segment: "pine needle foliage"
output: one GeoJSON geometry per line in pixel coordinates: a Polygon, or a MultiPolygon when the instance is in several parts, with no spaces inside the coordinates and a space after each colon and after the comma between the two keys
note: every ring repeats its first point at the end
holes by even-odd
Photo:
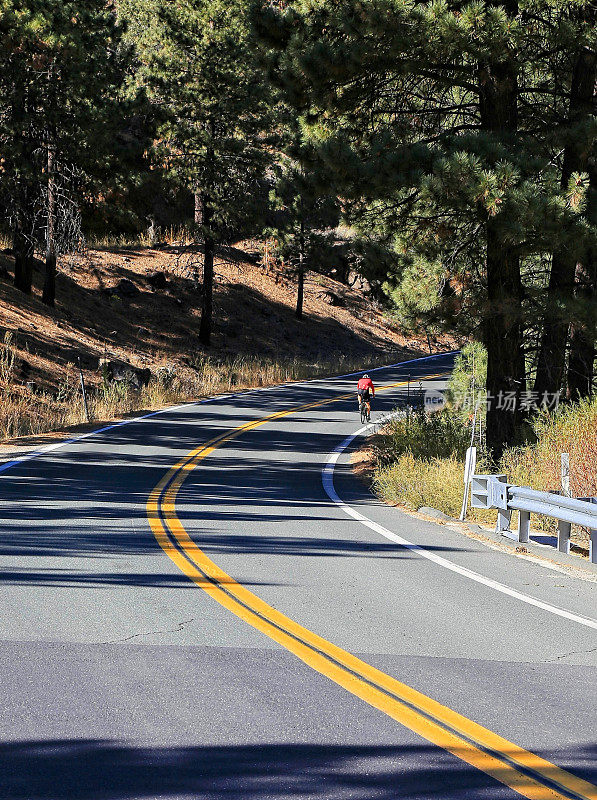
{"type": "MultiPolygon", "coordinates": [[[[333,3],[309,0],[255,10],[255,27],[272,53],[273,71],[300,115],[304,134],[318,151],[321,179],[346,199],[346,214],[353,225],[375,233],[395,256],[384,287],[403,318],[412,324],[435,323],[482,341],[488,351],[487,390],[491,397],[507,392],[523,393],[553,299],[545,296],[554,253],[564,249],[569,262],[583,264],[583,292],[556,292],[567,322],[575,320],[587,343],[594,343],[593,310],[595,226],[589,152],[594,148],[594,118],[590,112],[572,113],[568,107],[575,92],[574,65],[581,55],[591,61],[595,54],[595,4],[586,0],[576,2],[525,0],[414,3],[407,0],[337,0],[333,3]],[[584,143],[574,149],[586,153],[564,177],[566,156],[573,141],[584,143]]],[[[524,415],[519,402],[513,411],[491,407],[488,414],[488,441],[496,459],[507,444],[515,440],[524,415]]],[[[587,373],[587,348],[579,354],[577,371],[587,373]]]]}
{"type": "Polygon", "coordinates": [[[271,159],[270,90],[252,44],[246,6],[241,0],[183,0],[165,5],[159,0],[120,0],[119,12],[129,25],[129,38],[136,43],[140,74],[162,119],[155,149],[156,160],[170,176],[196,195],[196,234],[204,243],[203,305],[200,338],[205,345],[210,344],[212,321],[213,257],[216,244],[231,240],[247,221],[259,218],[259,203],[267,194],[263,180],[271,159]]]}

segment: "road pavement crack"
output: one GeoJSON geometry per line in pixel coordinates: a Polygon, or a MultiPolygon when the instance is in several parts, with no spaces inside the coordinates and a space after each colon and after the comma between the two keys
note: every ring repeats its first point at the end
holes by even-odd
{"type": "Polygon", "coordinates": [[[554,658],[546,660],[544,663],[554,663],[571,656],[578,655],[583,655],[592,653],[597,651],[597,647],[596,647],[585,650],[573,651],[565,653],[554,658]]]}
{"type": "Polygon", "coordinates": [[[154,635],[162,635],[174,632],[181,632],[186,625],[194,621],[194,617],[190,619],[177,623],[176,627],[169,629],[142,632],[123,638],[99,643],[101,644],[109,644],[126,642],[136,638],[154,635]]]}

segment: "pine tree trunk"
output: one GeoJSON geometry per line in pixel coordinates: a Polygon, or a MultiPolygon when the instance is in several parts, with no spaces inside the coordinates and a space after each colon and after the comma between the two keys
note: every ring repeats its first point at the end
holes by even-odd
{"type": "Polygon", "coordinates": [[[34,251],[33,242],[31,232],[32,227],[29,223],[27,211],[27,198],[25,198],[24,208],[17,211],[17,217],[15,227],[13,233],[13,250],[15,261],[15,269],[14,284],[17,289],[27,294],[31,294],[32,286],[34,251]]]}
{"type": "MultiPolygon", "coordinates": [[[[31,186],[21,177],[17,182],[15,193],[11,199],[14,212],[13,245],[13,252],[15,263],[14,286],[25,294],[31,294],[32,288],[34,248],[33,241],[33,232],[32,193],[31,186]]],[[[12,109],[14,129],[21,131],[25,129],[25,122],[26,110],[28,106],[25,74],[21,71],[17,71],[14,77],[12,109]]],[[[10,169],[19,168],[18,159],[22,159],[28,162],[33,161],[33,149],[28,140],[23,151],[13,157],[10,169]]]]}
{"type": "MultiPolygon", "coordinates": [[[[591,396],[594,376],[594,367],[596,355],[597,327],[597,250],[593,247],[587,251],[585,263],[577,265],[576,281],[577,283],[576,296],[583,304],[583,324],[578,323],[573,326],[571,337],[568,370],[568,396],[572,401],[591,396]]],[[[587,202],[586,216],[592,226],[597,226],[597,164],[594,157],[589,159],[589,188],[587,202]]]]}
{"type": "Polygon", "coordinates": [[[298,277],[296,316],[298,319],[302,319],[303,313],[304,291],[304,224],[301,220],[299,239],[299,254],[298,277]]]}
{"type": "Polygon", "coordinates": [[[574,326],[571,335],[568,371],[568,398],[574,402],[584,397],[590,397],[592,393],[594,373],[594,364],[596,356],[595,339],[588,336],[585,329],[574,326]]]}
{"type": "Polygon", "coordinates": [[[487,225],[487,265],[488,305],[483,326],[485,346],[488,354],[487,381],[488,405],[486,431],[487,446],[496,459],[500,457],[504,448],[513,442],[520,422],[520,404],[519,399],[524,380],[524,360],[522,348],[521,309],[521,285],[519,255],[511,248],[505,247],[495,220],[491,219],[487,225]]]}
{"type": "MultiPolygon", "coordinates": [[[[560,392],[563,382],[571,305],[573,301],[576,266],[575,261],[564,248],[554,251],[548,289],[548,294],[534,388],[540,398],[546,393],[555,395],[560,392]]],[[[597,53],[584,48],[577,56],[572,75],[569,117],[569,124],[574,125],[589,117],[593,112],[594,92],[597,75],[597,53]]],[[[589,151],[585,145],[572,137],[564,152],[561,186],[565,189],[573,173],[587,171],[589,151]]]]}
{"type": "Polygon", "coordinates": [[[552,265],[547,293],[547,301],[543,323],[534,389],[540,401],[545,394],[552,395],[559,392],[563,384],[566,350],[569,328],[568,314],[569,304],[573,294],[575,267],[574,260],[567,257],[565,252],[559,251],[553,253],[552,265]]]}
{"type": "Polygon", "coordinates": [[[203,209],[202,202],[201,193],[198,189],[194,194],[194,220],[195,226],[200,227],[203,223],[203,209]]]}
{"type": "Polygon", "coordinates": [[[202,310],[199,337],[202,344],[209,346],[211,342],[213,307],[213,282],[215,242],[210,229],[212,217],[212,211],[209,204],[209,197],[203,192],[201,198],[202,222],[205,231],[204,242],[203,296],[202,303],[202,310]]]}
{"type": "Polygon", "coordinates": [[[47,165],[48,171],[47,227],[46,236],[45,275],[42,297],[42,302],[48,306],[54,307],[55,303],[56,259],[55,234],[56,210],[56,192],[54,170],[54,155],[50,147],[48,151],[47,165]]]}
{"type": "MultiPolygon", "coordinates": [[[[487,445],[494,458],[499,458],[505,447],[514,441],[520,418],[519,396],[524,380],[524,361],[522,347],[522,317],[521,312],[522,290],[519,255],[516,249],[505,242],[501,231],[502,221],[499,213],[487,219],[486,232],[487,306],[483,329],[483,337],[488,356],[487,377],[488,406],[486,430],[487,445]]],[[[479,106],[482,130],[489,134],[494,134],[506,144],[514,138],[517,128],[517,68],[514,59],[505,50],[498,59],[479,64],[479,106]]],[[[517,3],[511,1],[502,4],[511,17],[517,13],[517,3]]]]}

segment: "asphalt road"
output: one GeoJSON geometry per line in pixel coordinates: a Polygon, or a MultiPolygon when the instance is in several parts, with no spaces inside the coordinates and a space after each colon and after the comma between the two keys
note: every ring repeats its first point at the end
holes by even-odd
{"type": "MultiPolygon", "coordinates": [[[[360,426],[350,377],[253,392],[181,407],[94,435],[15,465],[0,474],[0,660],[2,699],[0,714],[0,797],[22,800],[124,800],[130,798],[261,800],[436,798],[597,798],[595,753],[597,633],[581,619],[597,617],[595,584],[497,551],[444,526],[422,522],[376,502],[351,474],[347,451],[339,456],[334,475],[335,492],[354,510],[421,549],[402,546],[350,516],[324,490],[321,472],[338,445],[360,426]],[[512,592],[497,591],[491,580],[512,592]]],[[[452,361],[447,356],[375,372],[376,385],[388,386],[412,376],[444,373],[452,361]]],[[[374,407],[374,419],[392,410],[405,395],[404,386],[381,391],[374,407]]]]}

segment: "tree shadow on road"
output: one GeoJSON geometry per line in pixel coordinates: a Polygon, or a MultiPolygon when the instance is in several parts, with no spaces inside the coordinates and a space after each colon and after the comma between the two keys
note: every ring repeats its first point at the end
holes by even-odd
{"type": "MultiPolygon", "coordinates": [[[[138,572],[88,573],[65,569],[9,569],[0,570],[0,585],[17,585],[67,587],[106,588],[128,586],[158,588],[170,588],[192,589],[195,585],[210,586],[214,583],[208,579],[191,582],[182,572],[170,574],[138,572]]],[[[281,586],[286,584],[250,580],[240,577],[239,582],[246,586],[281,586]]],[[[222,578],[218,581],[219,585],[237,583],[232,579],[227,580],[222,578]]]]}
{"type": "MultiPolygon", "coordinates": [[[[376,800],[448,798],[454,800],[500,800],[519,796],[497,781],[474,769],[448,753],[428,745],[408,746],[354,746],[263,743],[252,745],[176,747],[137,747],[110,740],[75,739],[6,743],[0,747],[0,800],[160,800],[308,800],[376,800]]],[[[595,754],[595,747],[587,746],[541,755],[573,767],[578,764],[582,773],[595,754]]]]}

